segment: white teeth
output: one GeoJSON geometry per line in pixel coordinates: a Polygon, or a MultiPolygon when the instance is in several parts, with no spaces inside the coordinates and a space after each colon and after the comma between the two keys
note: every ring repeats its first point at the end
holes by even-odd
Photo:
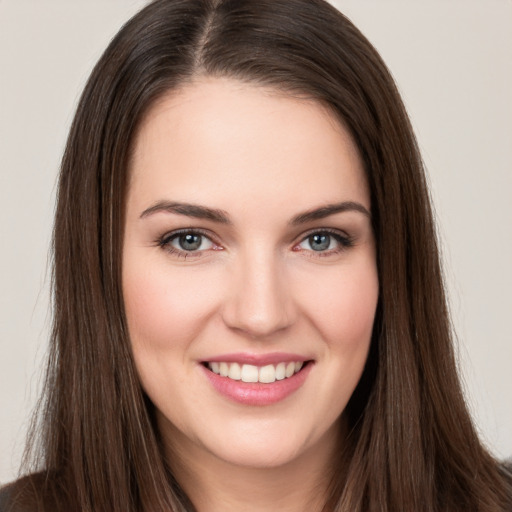
{"type": "Polygon", "coordinates": [[[219,366],[220,368],[219,374],[223,377],[227,377],[229,373],[229,367],[228,363],[222,362],[221,362],[219,366]]]}
{"type": "Polygon", "coordinates": [[[258,382],[258,367],[251,365],[244,364],[242,367],[241,374],[241,380],[244,382],[258,382]]]}
{"type": "Polygon", "coordinates": [[[229,370],[228,377],[231,379],[236,380],[240,380],[241,378],[241,369],[239,364],[237,363],[231,363],[229,366],[229,370]]]}
{"type": "Polygon", "coordinates": [[[276,380],[283,380],[285,377],[286,368],[286,364],[284,363],[279,363],[276,367],[276,380]]]}
{"type": "Polygon", "coordinates": [[[259,382],[266,383],[271,383],[275,381],[276,379],[276,368],[272,365],[266,365],[268,366],[261,367],[259,370],[259,382]]]}
{"type": "Polygon", "coordinates": [[[275,365],[270,364],[262,367],[248,364],[241,365],[238,363],[216,362],[208,363],[208,367],[212,372],[224,377],[249,383],[253,383],[257,382],[264,383],[270,383],[290,377],[302,369],[304,362],[282,362],[275,365]]]}

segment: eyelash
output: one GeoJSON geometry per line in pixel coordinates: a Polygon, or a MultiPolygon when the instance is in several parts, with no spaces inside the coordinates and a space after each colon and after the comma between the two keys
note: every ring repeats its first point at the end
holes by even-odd
{"type": "Polygon", "coordinates": [[[191,229],[182,229],[167,233],[157,240],[156,243],[159,247],[171,254],[186,259],[192,257],[200,257],[200,254],[205,251],[187,251],[178,249],[170,245],[172,241],[184,235],[196,235],[209,239],[214,246],[220,247],[212,250],[222,250],[220,245],[216,244],[210,232],[195,228],[191,229]]]}
{"type": "Polygon", "coordinates": [[[323,251],[306,250],[309,257],[327,257],[339,254],[348,249],[354,246],[355,239],[352,237],[346,234],[336,230],[326,228],[322,229],[315,229],[303,234],[301,239],[297,245],[296,243],[293,250],[300,245],[314,235],[327,235],[335,239],[338,245],[336,248],[323,251]]]}
{"type": "MultiPolygon", "coordinates": [[[[205,252],[205,250],[188,251],[178,249],[172,246],[170,242],[184,235],[195,235],[207,238],[216,248],[211,250],[222,250],[221,246],[217,244],[210,233],[200,229],[190,228],[188,229],[182,229],[167,233],[161,237],[156,241],[156,245],[174,256],[181,257],[185,259],[192,257],[196,258],[201,257],[201,253],[205,252]]],[[[338,245],[335,249],[325,250],[326,251],[304,250],[311,257],[326,257],[338,254],[354,246],[354,238],[335,230],[329,229],[314,229],[302,235],[300,241],[294,245],[292,250],[298,252],[302,251],[299,246],[311,237],[315,235],[327,235],[335,239],[338,245]]]]}

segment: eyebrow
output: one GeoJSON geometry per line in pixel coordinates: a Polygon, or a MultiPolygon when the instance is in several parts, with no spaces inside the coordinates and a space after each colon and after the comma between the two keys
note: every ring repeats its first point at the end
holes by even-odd
{"type": "MultiPolygon", "coordinates": [[[[167,201],[159,201],[152,206],[146,209],[141,213],[140,218],[145,218],[155,213],[162,212],[173,213],[190,217],[209,220],[223,224],[231,225],[232,223],[227,212],[220,209],[215,209],[195,204],[167,201]]],[[[301,213],[292,218],[289,224],[295,226],[322,219],[335,214],[351,211],[359,212],[371,219],[371,213],[360,203],[352,201],[345,201],[338,203],[330,204],[301,213]]]]}
{"type": "Polygon", "coordinates": [[[371,215],[368,209],[366,208],[360,203],[352,201],[346,201],[338,203],[330,204],[314,209],[307,211],[296,216],[290,221],[291,225],[295,226],[307,223],[313,221],[323,219],[334,214],[352,211],[361,213],[371,219],[371,215]]]}
{"type": "Polygon", "coordinates": [[[141,213],[140,218],[144,218],[158,212],[164,212],[173,213],[200,219],[212,220],[212,221],[224,224],[232,224],[226,211],[219,209],[214,209],[203,206],[193,204],[167,201],[160,201],[148,208],[141,213]]]}

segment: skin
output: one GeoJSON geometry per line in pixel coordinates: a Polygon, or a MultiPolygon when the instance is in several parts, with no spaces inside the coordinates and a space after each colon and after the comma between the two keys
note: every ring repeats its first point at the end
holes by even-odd
{"type": "Polygon", "coordinates": [[[123,293],[134,356],[141,383],[155,407],[158,424],[173,471],[199,511],[320,510],[337,444],[343,442],[343,411],[360,377],[367,357],[378,296],[375,244],[369,213],[371,209],[368,187],[357,148],[345,128],[320,104],[228,79],[201,78],[178,91],[170,92],[154,105],[140,126],[135,142],[127,201],[123,264],[123,293]],[[216,392],[206,377],[202,362],[225,353],[269,354],[277,352],[295,353],[313,361],[303,386],[282,401],[262,407],[237,403],[216,392]],[[188,203],[222,211],[230,222],[224,223],[151,207],[162,201],[188,203]],[[355,203],[361,207],[293,224],[299,214],[344,201],[355,203]],[[208,235],[198,250],[185,252],[173,232],[179,229],[200,229],[208,235]],[[310,234],[332,231],[351,244],[344,244],[331,235],[329,249],[314,251],[310,234]]]}

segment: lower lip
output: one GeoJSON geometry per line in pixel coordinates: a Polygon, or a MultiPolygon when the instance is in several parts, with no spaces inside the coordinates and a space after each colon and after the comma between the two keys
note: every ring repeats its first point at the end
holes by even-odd
{"type": "Polygon", "coordinates": [[[305,381],[314,363],[310,362],[299,371],[299,372],[288,378],[270,383],[248,383],[231,379],[227,377],[222,377],[202,365],[201,366],[206,376],[217,392],[226,397],[236,402],[246,405],[261,406],[273,404],[282,401],[300,388],[305,381]]]}

